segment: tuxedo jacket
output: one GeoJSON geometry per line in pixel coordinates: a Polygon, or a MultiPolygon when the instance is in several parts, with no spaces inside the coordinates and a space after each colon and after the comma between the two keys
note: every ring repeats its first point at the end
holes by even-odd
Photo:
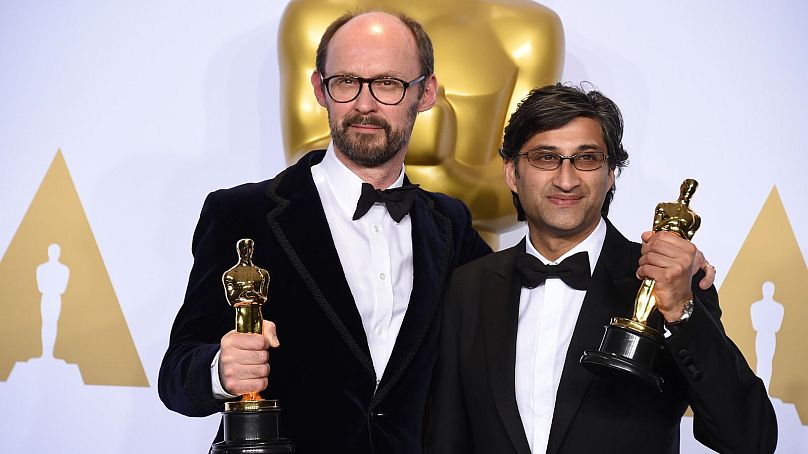
{"type": "MultiPolygon", "coordinates": [[[[776,418],[762,383],[753,373],[737,348],[724,333],[715,288],[702,292],[694,284],[695,308],[688,322],[674,329],[657,356],[654,367],[664,380],[663,392],[628,381],[610,381],[593,375],[578,363],[585,350],[597,350],[611,316],[630,318],[640,282],[636,277],[641,245],[627,241],[607,220],[607,234],[571,338],[557,393],[547,453],[679,453],[679,422],[688,405],[694,410],[694,434],[700,442],[721,453],[772,453],[776,442],[776,418]]],[[[525,251],[524,242],[512,248],[477,260],[454,271],[445,295],[439,357],[435,372],[427,422],[426,452],[443,454],[468,453],[526,454],[531,453],[517,406],[514,375],[518,313],[521,284],[514,266],[515,257],[525,251]]]]}
{"type": "MultiPolygon", "coordinates": [[[[447,196],[418,189],[411,211],[414,277],[411,298],[390,358],[382,377],[376,377],[361,319],[343,271],[310,169],[324,158],[323,150],[308,154],[273,179],[210,193],[206,200],[193,239],[194,260],[185,299],[175,320],[159,376],[159,395],[168,408],[188,416],[204,416],[223,411],[223,402],[213,398],[210,367],[223,335],[234,328],[234,310],[227,303],[221,281],[223,272],[237,263],[236,242],[243,237],[255,240],[253,263],[268,270],[271,278],[263,317],[276,323],[281,346],[270,351],[269,387],[262,396],[279,400],[284,411],[281,422],[281,434],[294,440],[298,453],[420,453],[424,408],[436,356],[442,292],[452,269],[491,251],[471,227],[468,209],[460,202],[447,196]]],[[[215,441],[221,440],[221,427],[215,441]]]]}

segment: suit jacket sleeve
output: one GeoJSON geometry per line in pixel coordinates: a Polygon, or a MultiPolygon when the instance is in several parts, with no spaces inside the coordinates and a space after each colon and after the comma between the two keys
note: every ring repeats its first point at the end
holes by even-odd
{"type": "Polygon", "coordinates": [[[762,381],[754,375],[740,351],[726,335],[720,320],[721,312],[716,291],[713,287],[705,291],[695,292],[694,311],[686,323],[672,328],[672,335],[664,341],[682,378],[687,399],[694,413],[694,437],[703,444],[718,452],[747,453],[774,453],[777,436],[777,426],[774,412],[762,381]]]}
{"type": "Polygon", "coordinates": [[[221,282],[221,274],[236,262],[235,243],[230,234],[229,222],[230,218],[225,212],[226,204],[220,203],[216,193],[212,193],[206,199],[194,234],[192,248],[194,259],[184,302],[178,313],[171,331],[169,345],[161,365],[158,381],[158,391],[161,399],[169,409],[188,416],[206,416],[223,410],[223,402],[215,399],[212,391],[210,365],[220,346],[220,338],[233,327],[234,315],[225,298],[221,282]]]}

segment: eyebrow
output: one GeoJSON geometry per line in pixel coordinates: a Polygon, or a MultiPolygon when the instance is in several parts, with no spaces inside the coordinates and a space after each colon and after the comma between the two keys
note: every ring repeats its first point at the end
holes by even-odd
{"type": "MultiPolygon", "coordinates": [[[[559,151],[559,147],[551,145],[539,145],[526,151],[540,151],[557,152],[559,151]]],[[[594,150],[600,151],[600,147],[598,145],[593,143],[594,144],[583,144],[576,147],[576,152],[580,152],[594,150]]]]}
{"type": "Polygon", "coordinates": [[[364,77],[352,72],[345,73],[335,73],[331,76],[339,76],[360,78],[367,79],[393,78],[401,79],[402,80],[406,80],[406,77],[399,76],[389,73],[385,73],[374,75],[368,77],[364,77]]]}

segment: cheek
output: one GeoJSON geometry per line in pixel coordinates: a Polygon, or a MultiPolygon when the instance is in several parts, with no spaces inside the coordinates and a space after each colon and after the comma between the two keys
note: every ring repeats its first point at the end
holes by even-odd
{"type": "Polygon", "coordinates": [[[521,178],[517,180],[517,185],[521,199],[525,201],[524,205],[533,206],[540,206],[545,200],[541,195],[545,183],[543,180],[532,178],[521,178]]]}

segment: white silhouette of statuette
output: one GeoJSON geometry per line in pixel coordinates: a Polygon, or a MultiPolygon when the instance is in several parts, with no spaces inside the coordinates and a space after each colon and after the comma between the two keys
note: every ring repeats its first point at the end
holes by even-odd
{"type": "Polygon", "coordinates": [[[38,289],[41,294],[42,342],[42,359],[54,359],[54,349],[62,303],[61,296],[65,291],[69,280],[70,271],[68,267],[58,261],[61,250],[59,244],[51,244],[48,248],[48,261],[39,265],[36,270],[36,276],[38,289]]]}
{"type": "Polygon", "coordinates": [[[773,359],[776,347],[776,334],[780,329],[784,316],[784,306],[773,299],[775,285],[768,281],[762,284],[762,299],[753,303],[751,307],[751,317],[753,328],[756,332],[755,348],[757,360],[756,375],[763,381],[768,394],[772,371],[773,359]]]}

